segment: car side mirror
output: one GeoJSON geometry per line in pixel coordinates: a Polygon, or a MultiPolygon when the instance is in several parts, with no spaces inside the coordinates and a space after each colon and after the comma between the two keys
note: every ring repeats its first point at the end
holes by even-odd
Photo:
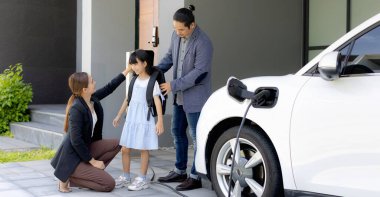
{"type": "Polygon", "coordinates": [[[332,81],[338,78],[341,70],[340,52],[334,51],[329,53],[328,53],[322,57],[318,65],[318,70],[320,74],[320,75],[323,79],[328,81],[332,81]]]}

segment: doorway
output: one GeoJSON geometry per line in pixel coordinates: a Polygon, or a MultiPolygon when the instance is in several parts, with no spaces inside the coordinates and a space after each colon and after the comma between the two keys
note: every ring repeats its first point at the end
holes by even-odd
{"type": "Polygon", "coordinates": [[[158,20],[158,0],[138,0],[138,10],[139,14],[138,21],[138,43],[137,48],[139,49],[150,50],[154,51],[155,55],[154,60],[154,65],[158,64],[158,52],[159,38],[158,25],[159,27],[158,20]]]}

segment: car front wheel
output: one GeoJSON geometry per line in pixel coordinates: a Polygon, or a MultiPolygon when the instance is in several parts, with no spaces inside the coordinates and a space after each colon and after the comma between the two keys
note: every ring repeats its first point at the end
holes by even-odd
{"type": "Polygon", "coordinates": [[[221,135],[214,147],[211,158],[211,178],[213,186],[218,196],[228,196],[230,176],[230,173],[232,162],[234,162],[234,169],[232,175],[231,190],[231,196],[237,197],[244,196],[283,196],[282,177],[278,159],[273,147],[263,135],[254,128],[243,126],[239,139],[239,143],[237,147],[236,156],[233,155],[236,141],[236,135],[239,127],[234,127],[229,129],[221,135]]]}

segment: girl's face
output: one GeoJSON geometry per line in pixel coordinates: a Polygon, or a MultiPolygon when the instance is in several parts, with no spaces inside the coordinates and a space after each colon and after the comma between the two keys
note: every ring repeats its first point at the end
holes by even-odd
{"type": "Polygon", "coordinates": [[[138,58],[136,58],[137,62],[136,64],[132,64],[132,70],[138,75],[142,73],[143,73],[147,72],[145,70],[146,65],[147,67],[147,63],[145,62],[140,61],[138,58]]]}

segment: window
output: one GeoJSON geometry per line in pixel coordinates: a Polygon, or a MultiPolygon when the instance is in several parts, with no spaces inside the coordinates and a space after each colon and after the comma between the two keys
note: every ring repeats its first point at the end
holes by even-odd
{"type": "Polygon", "coordinates": [[[345,33],[346,33],[346,16],[347,0],[308,0],[308,25],[307,29],[308,35],[307,46],[306,50],[307,62],[313,58],[330,45],[334,41],[345,33]]]}
{"type": "Polygon", "coordinates": [[[350,44],[341,50],[341,53],[344,58],[346,58],[346,56],[349,52],[349,56],[347,59],[347,66],[343,67],[342,73],[343,75],[358,74],[366,73],[379,72],[380,74],[380,26],[378,26],[373,29],[358,38],[353,42],[353,46],[351,52],[348,51],[350,44]]]}
{"type": "Polygon", "coordinates": [[[304,42],[303,63],[305,64],[326,48],[334,41],[345,33],[349,31],[367,19],[380,12],[380,0],[333,0],[335,1],[327,0],[304,0],[304,11],[305,15],[304,28],[304,42]]]}

